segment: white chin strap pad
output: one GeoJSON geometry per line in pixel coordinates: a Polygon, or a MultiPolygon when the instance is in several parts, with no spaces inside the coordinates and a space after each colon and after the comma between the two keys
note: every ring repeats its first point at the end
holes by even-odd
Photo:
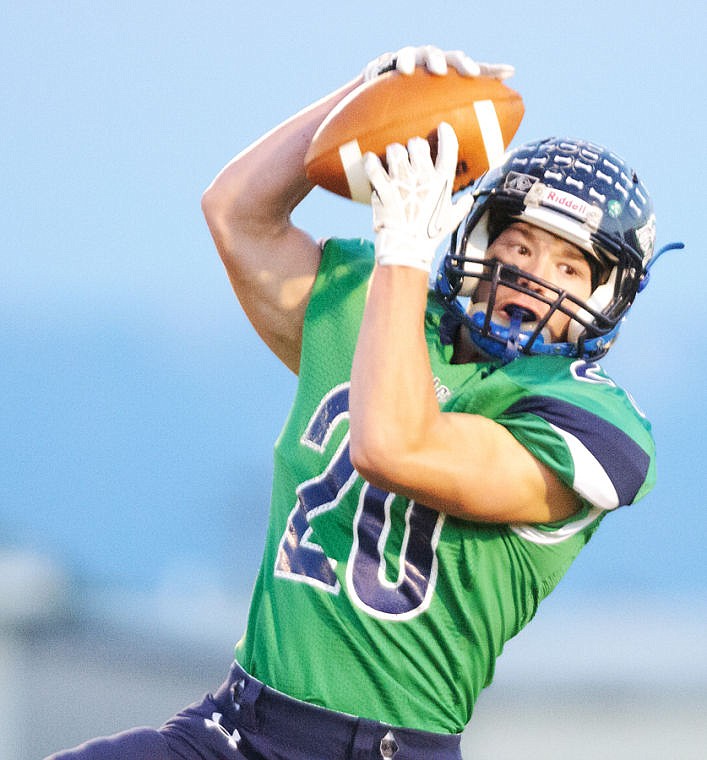
{"type": "MultiPolygon", "coordinates": [[[[470,234],[467,240],[464,257],[473,258],[484,259],[488,245],[488,237],[489,239],[488,226],[489,214],[487,210],[479,220],[470,234]]],[[[483,271],[483,267],[476,263],[465,261],[463,267],[466,275],[459,295],[463,297],[472,297],[479,283],[478,277],[483,271]]]]}
{"type": "MultiPolygon", "coordinates": [[[[609,277],[605,283],[597,287],[586,302],[589,307],[596,311],[601,312],[608,306],[612,299],[614,294],[614,288],[618,269],[614,267],[611,272],[609,277]]],[[[573,343],[577,341],[585,329],[581,323],[573,319],[568,326],[567,341],[573,343]]],[[[578,317],[591,322],[593,319],[592,315],[584,309],[579,309],[577,313],[578,317]]]]}

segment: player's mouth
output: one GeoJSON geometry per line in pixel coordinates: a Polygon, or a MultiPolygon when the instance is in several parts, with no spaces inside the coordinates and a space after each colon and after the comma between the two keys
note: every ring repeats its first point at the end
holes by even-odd
{"type": "Polygon", "coordinates": [[[525,331],[534,329],[541,318],[539,312],[524,303],[509,302],[494,310],[494,320],[505,326],[509,326],[514,321],[520,320],[520,323],[525,331]]]}
{"type": "Polygon", "coordinates": [[[510,322],[512,319],[520,317],[521,323],[525,324],[529,322],[533,323],[537,323],[539,319],[539,315],[533,310],[526,306],[513,303],[504,306],[501,311],[510,322]]]}
{"type": "MultiPolygon", "coordinates": [[[[531,308],[528,304],[517,302],[508,302],[500,305],[496,303],[493,313],[492,318],[494,322],[504,327],[509,327],[513,321],[522,326],[522,330],[526,331],[534,329],[541,319],[541,315],[538,310],[531,308]]],[[[487,313],[488,303],[484,302],[476,302],[472,308],[472,313],[487,313]]]]}
{"type": "Polygon", "coordinates": [[[524,301],[512,301],[502,304],[494,310],[493,317],[494,322],[506,328],[513,330],[519,330],[526,334],[532,333],[542,324],[541,332],[547,343],[558,338],[550,322],[542,323],[549,310],[535,301],[532,305],[524,301]]]}

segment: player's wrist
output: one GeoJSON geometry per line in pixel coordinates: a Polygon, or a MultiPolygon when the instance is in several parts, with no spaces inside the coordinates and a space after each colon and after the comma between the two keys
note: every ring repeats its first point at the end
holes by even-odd
{"type": "Polygon", "coordinates": [[[412,234],[402,231],[383,228],[377,233],[375,241],[375,256],[377,264],[381,266],[401,266],[410,267],[430,273],[436,250],[436,241],[429,239],[421,239],[412,234]]]}

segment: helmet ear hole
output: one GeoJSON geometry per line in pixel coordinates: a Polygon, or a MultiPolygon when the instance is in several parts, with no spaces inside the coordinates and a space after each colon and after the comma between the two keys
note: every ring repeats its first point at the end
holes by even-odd
{"type": "MultiPolygon", "coordinates": [[[[610,304],[613,300],[617,275],[617,267],[613,267],[606,281],[597,287],[586,302],[586,306],[591,309],[598,312],[603,312],[610,304]]],[[[569,325],[568,330],[567,337],[570,342],[576,342],[585,330],[585,328],[578,320],[572,320],[569,325]]],[[[586,309],[582,308],[577,311],[577,316],[588,322],[592,322],[594,318],[586,309]]]]}

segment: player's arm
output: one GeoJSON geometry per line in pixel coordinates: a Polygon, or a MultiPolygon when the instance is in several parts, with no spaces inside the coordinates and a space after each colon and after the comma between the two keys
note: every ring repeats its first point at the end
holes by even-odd
{"type": "Polygon", "coordinates": [[[500,424],[479,415],[440,412],[423,330],[429,271],[437,245],[458,223],[469,209],[465,196],[453,205],[450,191],[457,151],[456,139],[451,128],[440,128],[440,153],[433,168],[426,141],[411,141],[407,151],[401,146],[389,148],[386,172],[375,157],[366,157],[368,174],[375,188],[376,262],[354,360],[350,393],[350,452],[353,465],[372,485],[412,498],[433,508],[468,519],[496,522],[549,522],[570,516],[580,505],[576,496],[551,470],[537,460],[500,424]],[[406,189],[398,191],[398,178],[406,189]]]}
{"type": "Polygon", "coordinates": [[[412,74],[416,66],[426,66],[433,74],[444,75],[450,66],[463,75],[474,76],[482,73],[503,78],[512,73],[512,67],[478,64],[460,51],[446,52],[430,46],[404,48],[396,53],[386,53],[368,64],[360,76],[286,121],[239,154],[220,172],[203,195],[202,206],[209,227],[235,292],[250,321],[268,346],[293,371],[298,372],[304,315],[319,264],[321,252],[319,246],[307,233],[293,225],[290,214],[312,188],[304,173],[304,157],[316,129],[333,107],[355,87],[387,70],[395,69],[404,74],[412,74]]]}
{"type": "Polygon", "coordinates": [[[373,276],[355,358],[350,393],[351,459],[358,472],[374,486],[412,498],[435,509],[467,519],[494,522],[549,522],[570,516],[579,507],[578,497],[509,433],[502,425],[479,415],[440,412],[424,337],[423,317],[427,295],[427,276],[413,268],[376,266],[373,276]]]}
{"type": "Polygon", "coordinates": [[[292,224],[291,213],[312,188],[304,173],[304,157],[316,128],[333,107],[362,80],[357,79],[284,122],[232,159],[215,178],[203,195],[202,209],[233,288],[249,320],[267,345],[294,372],[298,371],[304,314],[320,260],[320,246],[305,232],[292,224]]]}

